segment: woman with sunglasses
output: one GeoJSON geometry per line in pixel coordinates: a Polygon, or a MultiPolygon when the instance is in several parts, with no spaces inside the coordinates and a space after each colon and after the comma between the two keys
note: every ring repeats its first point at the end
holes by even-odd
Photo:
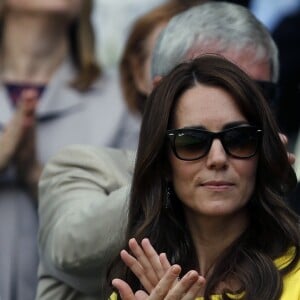
{"type": "Polygon", "coordinates": [[[135,300],[181,299],[185,300],[206,299],[291,300],[300,299],[300,249],[299,218],[285,205],[284,196],[296,184],[296,177],[289,163],[285,149],[278,135],[278,129],[270,111],[256,84],[234,64],[216,55],[206,55],[177,67],[161,81],[148,100],[144,113],[129,205],[129,218],[126,237],[129,242],[112,266],[108,277],[116,291],[110,299],[135,300]]]}

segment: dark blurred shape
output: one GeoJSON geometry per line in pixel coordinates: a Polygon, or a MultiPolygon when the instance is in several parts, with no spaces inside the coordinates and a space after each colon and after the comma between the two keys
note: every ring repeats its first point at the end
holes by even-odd
{"type": "Polygon", "coordinates": [[[299,215],[300,215],[300,183],[298,183],[296,187],[289,196],[289,203],[292,209],[299,215]]]}
{"type": "Polygon", "coordinates": [[[251,1],[251,0],[233,0],[229,1],[225,1],[228,2],[241,5],[247,7],[249,7],[249,5],[251,1]]]}
{"type": "Polygon", "coordinates": [[[300,10],[297,11],[283,18],[273,32],[273,37],[279,49],[280,61],[280,74],[279,83],[281,92],[280,93],[278,111],[278,121],[282,131],[290,137],[295,136],[299,130],[300,120],[299,112],[300,114],[300,10]]]}
{"type": "MultiPolygon", "coordinates": [[[[249,5],[251,1],[252,0],[230,0],[232,1],[227,1],[225,2],[230,2],[236,4],[243,5],[241,6],[249,7],[249,5]]],[[[201,2],[208,2],[209,0],[208,1],[194,0],[177,0],[177,2],[180,2],[185,5],[186,3],[186,5],[195,4],[199,4],[201,2]]],[[[218,2],[218,0],[214,0],[217,2],[218,2]]],[[[219,1],[223,1],[225,0],[221,0],[219,1]]]]}
{"type": "Polygon", "coordinates": [[[269,104],[275,116],[278,114],[278,109],[280,93],[280,86],[276,83],[268,81],[262,81],[256,80],[256,82],[260,88],[262,93],[269,104]]]}

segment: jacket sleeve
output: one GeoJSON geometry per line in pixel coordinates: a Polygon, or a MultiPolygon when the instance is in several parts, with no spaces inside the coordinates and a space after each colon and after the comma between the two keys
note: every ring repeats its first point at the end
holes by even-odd
{"type": "Polygon", "coordinates": [[[100,287],[104,282],[107,268],[112,259],[118,254],[124,234],[124,230],[127,220],[127,203],[129,191],[129,184],[132,176],[133,168],[134,154],[126,151],[75,145],[67,148],[62,151],[47,164],[42,175],[39,186],[39,247],[41,263],[46,270],[53,276],[82,292],[94,294],[99,291],[100,287]]]}

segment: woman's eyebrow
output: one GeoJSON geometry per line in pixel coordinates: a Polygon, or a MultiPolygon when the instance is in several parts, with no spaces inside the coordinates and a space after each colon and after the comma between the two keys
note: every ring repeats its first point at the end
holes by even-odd
{"type": "Polygon", "coordinates": [[[249,125],[249,124],[246,120],[242,120],[240,121],[236,121],[228,123],[225,124],[225,126],[224,124],[222,128],[223,130],[228,129],[239,126],[245,125],[249,125]]]}
{"type": "Polygon", "coordinates": [[[206,130],[208,129],[204,126],[200,125],[192,125],[183,127],[185,129],[197,129],[206,130]]]}
{"type": "MultiPolygon", "coordinates": [[[[245,125],[249,125],[249,123],[245,120],[241,120],[239,121],[235,121],[227,123],[222,126],[222,130],[228,129],[239,126],[245,125]]],[[[206,127],[202,125],[192,125],[183,127],[185,129],[195,129],[208,130],[207,127],[206,127]]]]}

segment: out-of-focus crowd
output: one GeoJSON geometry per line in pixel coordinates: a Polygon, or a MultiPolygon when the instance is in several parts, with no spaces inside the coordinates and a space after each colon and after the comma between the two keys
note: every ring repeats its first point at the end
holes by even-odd
{"type": "MultiPolygon", "coordinates": [[[[258,90],[265,98],[278,124],[280,138],[286,149],[288,159],[300,178],[300,54],[300,10],[294,11],[283,17],[270,32],[248,9],[249,1],[231,1],[167,0],[137,18],[130,26],[118,65],[114,71],[103,69],[97,55],[95,29],[92,24],[93,0],[53,0],[49,1],[27,0],[0,0],[0,9],[0,271],[0,300],[84,300],[107,299],[107,273],[114,268],[113,259],[122,248],[125,237],[134,222],[127,213],[130,187],[134,172],[135,150],[142,151],[144,144],[139,144],[139,135],[149,131],[147,142],[152,145],[158,137],[143,125],[143,117],[156,119],[150,113],[151,99],[165,94],[154,95],[164,78],[179,64],[207,54],[213,54],[228,59],[252,78],[258,90]]],[[[300,189],[298,184],[284,194],[284,204],[300,215],[300,189]]],[[[122,287],[114,284],[123,300],[149,299],[136,296],[122,296],[122,287]]],[[[149,147],[149,155],[142,165],[147,169],[152,162],[151,147],[149,147]]],[[[174,123],[171,110],[169,117],[168,126],[174,123]]],[[[137,276],[152,299],[143,279],[137,276]]],[[[153,128],[161,128],[161,123],[154,123],[153,128]]],[[[286,246],[293,246],[286,238],[286,246]]],[[[223,278],[220,271],[217,281],[223,278]]],[[[222,141],[225,151],[230,153],[222,141]]],[[[194,299],[181,297],[173,299],[194,299]]]]}

